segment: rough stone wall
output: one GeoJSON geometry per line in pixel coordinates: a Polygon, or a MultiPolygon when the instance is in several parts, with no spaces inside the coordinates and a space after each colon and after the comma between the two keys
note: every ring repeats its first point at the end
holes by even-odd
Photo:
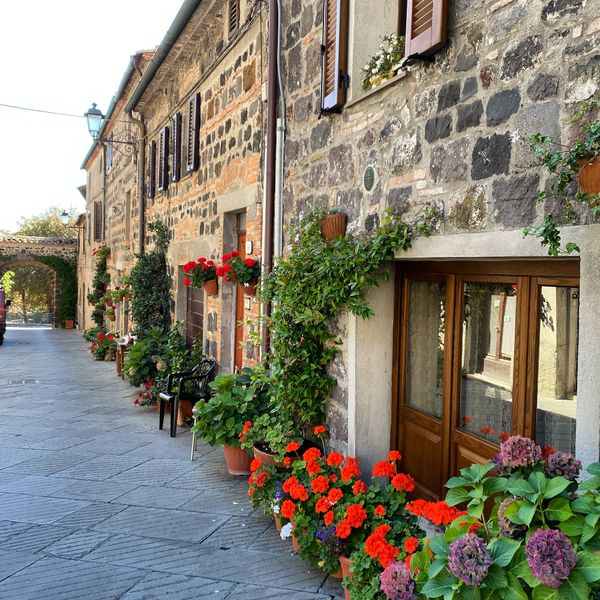
{"type": "MultiPolygon", "coordinates": [[[[284,209],[286,223],[315,206],[339,208],[348,214],[350,232],[370,231],[377,226],[386,207],[411,216],[428,203],[444,214],[435,234],[445,237],[457,233],[516,229],[541,220],[548,211],[563,219],[554,202],[537,203],[537,194],[548,185],[548,175],[537,167],[525,144],[512,141],[512,131],[522,136],[538,130],[565,143],[573,133],[568,123],[576,102],[591,97],[600,84],[600,0],[549,0],[449,1],[449,45],[437,53],[433,65],[417,64],[405,76],[358,99],[351,97],[341,113],[319,116],[321,67],[322,1],[285,0],[283,38],[288,122],[284,209]],[[366,166],[373,165],[376,174],[374,190],[367,192],[362,184],[366,166]]],[[[592,220],[583,210],[577,219],[582,224],[592,220]]],[[[337,363],[336,374],[345,372],[337,363]]],[[[477,255],[486,257],[485,247],[477,255]]]]}
{"type": "Polygon", "coordinates": [[[53,238],[30,236],[0,236],[0,255],[26,259],[32,256],[55,256],[67,259],[72,259],[76,257],[76,239],[53,238]]]}

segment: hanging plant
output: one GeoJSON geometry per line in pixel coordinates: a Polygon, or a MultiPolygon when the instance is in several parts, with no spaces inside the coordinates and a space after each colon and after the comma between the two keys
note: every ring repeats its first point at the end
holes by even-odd
{"type": "MultiPolygon", "coordinates": [[[[548,190],[539,194],[540,201],[550,198],[557,198],[561,204],[566,222],[571,223],[575,219],[574,200],[588,205],[591,209],[591,214],[595,216],[600,210],[600,122],[598,115],[600,108],[600,94],[593,98],[580,104],[570,123],[574,126],[575,134],[570,144],[562,145],[551,137],[536,133],[528,137],[526,141],[539,162],[552,176],[548,190]],[[578,184],[578,190],[574,191],[573,184],[578,184]]],[[[541,225],[525,227],[524,235],[532,234],[541,239],[541,245],[547,247],[549,256],[556,256],[561,253],[569,254],[581,251],[575,243],[567,243],[563,251],[561,247],[561,237],[559,228],[553,215],[548,214],[541,225]]]]}

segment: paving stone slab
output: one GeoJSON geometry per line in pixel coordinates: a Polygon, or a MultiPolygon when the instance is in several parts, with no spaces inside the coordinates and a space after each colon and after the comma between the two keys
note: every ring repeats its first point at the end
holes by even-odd
{"type": "Polygon", "coordinates": [[[93,551],[102,543],[109,539],[110,535],[92,531],[77,531],[48,546],[44,550],[44,554],[47,554],[63,558],[74,559],[80,558],[93,551]]]}
{"type": "Polygon", "coordinates": [[[14,551],[35,554],[53,543],[71,534],[72,530],[63,526],[47,525],[35,525],[27,524],[27,528],[18,534],[5,541],[0,543],[0,549],[7,551],[14,551]]]}
{"type": "MultiPolygon", "coordinates": [[[[174,508],[185,507],[188,502],[197,495],[196,491],[185,489],[160,486],[140,486],[114,500],[114,503],[129,505],[153,507],[158,508],[174,508]]],[[[121,485],[117,482],[106,482],[115,485],[121,485]]]]}
{"type": "Polygon", "coordinates": [[[4,492],[13,493],[29,494],[39,496],[50,496],[55,492],[72,484],[73,481],[65,479],[59,479],[51,476],[35,475],[26,475],[13,473],[14,479],[8,478],[4,481],[0,476],[0,491],[4,492]]]}
{"type": "Polygon", "coordinates": [[[22,473],[40,475],[50,475],[60,472],[65,473],[64,477],[70,477],[65,470],[90,460],[96,456],[95,454],[74,452],[69,450],[52,452],[44,456],[39,456],[39,450],[36,458],[20,463],[9,468],[9,470],[17,471],[22,473]]]}
{"type": "Polygon", "coordinates": [[[0,542],[3,542],[20,533],[27,530],[30,526],[30,524],[11,521],[9,520],[0,520],[0,542]]]}
{"type": "Polygon", "coordinates": [[[126,506],[104,503],[91,503],[83,508],[64,517],[55,522],[56,524],[79,529],[92,527],[100,523],[124,510],[126,506]]]}
{"type": "Polygon", "coordinates": [[[75,465],[60,472],[58,476],[76,479],[99,480],[106,480],[112,477],[139,465],[149,459],[136,458],[121,456],[95,456],[84,463],[75,465]]]}
{"type": "Polygon", "coordinates": [[[269,526],[269,524],[258,520],[239,517],[232,517],[217,530],[202,542],[203,546],[211,545],[222,548],[248,548],[262,535],[269,526]]]}
{"type": "Polygon", "coordinates": [[[102,565],[86,562],[47,557],[29,566],[0,582],[0,600],[117,600],[144,578],[145,572],[138,569],[102,565]]]}
{"type": "Polygon", "coordinates": [[[229,598],[231,592],[235,586],[233,583],[195,577],[188,577],[180,575],[167,575],[160,573],[151,573],[123,597],[123,600],[194,600],[204,598],[212,598],[218,600],[229,598]]]}
{"type": "Polygon", "coordinates": [[[254,585],[243,584],[237,586],[229,596],[227,596],[227,600],[320,600],[332,597],[327,595],[307,593],[303,592],[296,592],[279,588],[273,588],[254,585]]]}
{"type": "Polygon", "coordinates": [[[101,481],[93,480],[91,481],[79,481],[61,489],[53,494],[54,497],[94,501],[109,502],[127,493],[136,488],[136,484],[130,484],[112,481],[101,481]]]}
{"type": "Polygon", "coordinates": [[[255,510],[249,502],[246,495],[241,497],[240,494],[218,494],[212,495],[207,493],[203,493],[190,500],[184,507],[186,511],[204,512],[235,516],[249,516],[254,514],[255,510]]]}
{"type": "MultiPolygon", "coordinates": [[[[35,562],[40,558],[32,554],[19,552],[11,550],[8,551],[0,550],[0,582],[35,562]]],[[[10,600],[15,600],[19,597],[16,596],[10,600]]]]}
{"type": "Polygon", "coordinates": [[[200,514],[181,511],[142,507],[128,507],[123,511],[95,526],[94,530],[137,535],[143,532],[145,536],[162,539],[195,542],[203,541],[226,521],[226,517],[215,514],[200,514]]]}
{"type": "MultiPolygon", "coordinates": [[[[133,483],[140,485],[163,485],[173,481],[182,475],[196,468],[191,462],[184,459],[153,459],[147,456],[147,460],[142,463],[141,459],[135,459],[129,458],[129,460],[139,460],[140,464],[129,469],[125,472],[111,477],[111,481],[123,481],[133,483]]],[[[118,458],[128,459],[126,454],[118,458]]]]}
{"type": "Polygon", "coordinates": [[[86,506],[87,502],[72,500],[38,497],[19,494],[4,494],[2,497],[2,506],[3,514],[10,516],[11,520],[19,522],[42,524],[51,524],[65,516],[75,512],[86,506]]]}

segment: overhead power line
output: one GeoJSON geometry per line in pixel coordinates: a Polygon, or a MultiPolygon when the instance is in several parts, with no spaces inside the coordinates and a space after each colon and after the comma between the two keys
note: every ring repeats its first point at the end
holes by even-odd
{"type": "Polygon", "coordinates": [[[18,110],[41,113],[77,118],[83,118],[86,116],[74,114],[34,108],[14,105],[2,103],[0,103],[0,107],[8,108],[18,110]]]}

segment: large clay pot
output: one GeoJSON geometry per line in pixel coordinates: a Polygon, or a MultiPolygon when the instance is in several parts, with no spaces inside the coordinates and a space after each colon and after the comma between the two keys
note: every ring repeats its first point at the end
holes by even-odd
{"type": "Polygon", "coordinates": [[[214,280],[205,281],[203,284],[203,288],[205,292],[208,296],[216,296],[218,293],[218,286],[217,279],[212,279],[214,280]]]}
{"type": "MultiPolygon", "coordinates": [[[[344,556],[340,556],[339,559],[343,577],[348,577],[351,575],[350,566],[350,562],[349,558],[344,556]]],[[[344,586],[345,598],[347,600],[351,600],[350,594],[344,586]]]]}
{"type": "Polygon", "coordinates": [[[262,465],[266,466],[270,465],[274,465],[277,467],[283,467],[283,464],[275,461],[274,454],[265,451],[254,445],[253,450],[254,458],[258,459],[262,465]]]}
{"type": "Polygon", "coordinates": [[[74,321],[70,319],[66,319],[64,323],[64,329],[73,329],[74,327],[74,321]]]}
{"type": "Polygon", "coordinates": [[[298,553],[300,549],[299,544],[298,538],[296,536],[294,532],[292,534],[292,544],[294,552],[298,553]]]}
{"type": "Polygon", "coordinates": [[[259,281],[255,278],[253,278],[248,284],[243,286],[244,294],[248,296],[255,296],[256,294],[256,287],[259,281]]]}
{"type": "Polygon", "coordinates": [[[281,519],[278,515],[278,514],[274,512],[273,514],[274,518],[275,525],[278,532],[280,532],[282,528],[283,525],[281,519]]]}
{"type": "Polygon", "coordinates": [[[580,191],[592,195],[600,194],[600,155],[599,155],[592,158],[579,160],[579,166],[580,168],[578,178],[579,187],[580,191]]]}
{"type": "Polygon", "coordinates": [[[321,232],[325,240],[331,241],[344,236],[346,232],[347,215],[343,213],[336,213],[332,214],[328,214],[321,218],[321,232]]]}
{"type": "Polygon", "coordinates": [[[224,443],[224,452],[229,474],[232,475],[250,475],[250,470],[251,456],[243,449],[238,447],[234,447],[224,443]]]}

